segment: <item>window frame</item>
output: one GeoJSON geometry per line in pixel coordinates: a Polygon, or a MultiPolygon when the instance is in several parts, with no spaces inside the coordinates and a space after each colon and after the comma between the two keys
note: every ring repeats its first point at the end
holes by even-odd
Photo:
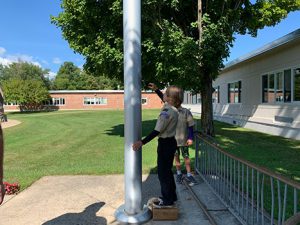
{"type": "Polygon", "coordinates": [[[294,90],[295,84],[294,86],[295,78],[295,71],[296,69],[300,69],[300,64],[299,66],[287,67],[277,70],[271,71],[261,74],[261,80],[260,78],[261,84],[261,103],[264,104],[285,104],[296,103],[300,103],[300,99],[297,101],[294,100],[295,88],[294,90]],[[283,100],[278,102],[276,98],[278,89],[277,85],[278,83],[278,78],[277,74],[280,74],[278,73],[282,73],[282,84],[283,100]],[[269,96],[269,92],[270,88],[269,87],[270,75],[274,74],[274,101],[271,102],[269,96]],[[268,100],[264,101],[264,96],[263,77],[267,75],[267,85],[268,83],[267,92],[268,100]],[[285,78],[288,74],[285,73],[290,70],[290,91],[287,89],[287,86],[286,81],[289,80],[285,78]],[[286,98],[286,95],[289,91],[290,93],[290,97],[288,101],[286,98]]]}
{"type": "Polygon", "coordinates": [[[50,98],[43,103],[44,106],[64,106],[66,103],[65,97],[52,97],[50,98]],[[55,103],[58,99],[58,104],[55,104],[55,103]]]}
{"type": "Polygon", "coordinates": [[[142,97],[141,100],[141,104],[144,105],[148,105],[148,98],[146,97],[142,97]],[[146,100],[144,104],[143,101],[143,100],[146,100]]]}
{"type": "Polygon", "coordinates": [[[218,100],[213,102],[213,103],[218,104],[220,103],[220,85],[217,86],[212,88],[214,88],[213,96],[213,100],[217,99],[215,100],[218,100]],[[215,96],[216,95],[216,98],[214,98],[215,96]],[[217,94],[215,94],[216,92],[217,94]]]}
{"type": "Polygon", "coordinates": [[[107,105],[108,103],[108,98],[106,97],[100,97],[92,96],[94,97],[84,96],[83,99],[83,105],[86,106],[101,105],[107,105]],[[89,98],[89,102],[93,102],[93,104],[86,104],[86,102],[88,102],[87,98],[88,100],[89,98]],[[103,100],[105,100],[104,104],[103,102],[102,99],[103,100]],[[91,101],[92,100],[94,101],[91,101]]]}
{"type": "Polygon", "coordinates": [[[227,95],[228,93],[227,98],[228,98],[227,100],[228,104],[239,104],[243,103],[241,101],[242,85],[242,80],[239,80],[235,81],[227,83],[227,95]],[[233,102],[231,102],[231,90],[230,92],[231,86],[233,83],[234,85],[234,91],[233,102]],[[235,85],[238,84],[238,88],[237,92],[235,89],[236,89],[235,85]],[[238,98],[237,102],[235,101],[236,97],[236,92],[238,98]]]}

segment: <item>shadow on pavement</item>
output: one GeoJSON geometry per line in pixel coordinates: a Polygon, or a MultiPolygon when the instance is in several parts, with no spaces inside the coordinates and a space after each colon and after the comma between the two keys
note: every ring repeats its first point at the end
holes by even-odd
{"type": "Polygon", "coordinates": [[[107,224],[107,220],[105,218],[96,216],[96,213],[106,204],[103,202],[99,202],[90,205],[86,207],[84,211],[79,213],[67,213],[51,220],[44,223],[41,225],[75,225],[73,224],[82,225],[105,225],[107,224]]]}

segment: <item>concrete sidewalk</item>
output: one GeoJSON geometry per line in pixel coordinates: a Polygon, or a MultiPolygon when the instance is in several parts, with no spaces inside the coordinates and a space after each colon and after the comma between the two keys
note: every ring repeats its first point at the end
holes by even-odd
{"type": "MultiPolygon", "coordinates": [[[[0,207],[0,225],[94,225],[119,224],[114,217],[114,213],[118,207],[124,203],[124,179],[123,175],[108,175],[106,176],[54,176],[44,177],[19,194],[14,196],[6,196],[3,203],[0,207]]],[[[178,199],[178,204],[180,215],[177,221],[150,221],[145,224],[152,225],[180,225],[184,224],[191,225],[198,224],[209,225],[208,221],[196,202],[189,193],[188,189],[183,185],[177,185],[178,199]]],[[[197,177],[200,183],[192,188],[199,193],[202,201],[217,212],[216,217],[218,224],[231,225],[239,224],[236,220],[213,194],[206,185],[197,177]]],[[[152,197],[156,197],[160,195],[160,186],[158,180],[157,175],[143,175],[143,203],[147,203],[148,199],[152,197]]]]}

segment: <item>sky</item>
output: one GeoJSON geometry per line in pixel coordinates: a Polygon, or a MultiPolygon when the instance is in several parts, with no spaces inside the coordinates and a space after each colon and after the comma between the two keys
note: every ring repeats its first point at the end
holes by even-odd
{"type": "MultiPolygon", "coordinates": [[[[70,61],[82,69],[84,62],[84,57],[78,54],[75,54],[69,46],[67,41],[63,39],[60,29],[50,22],[50,15],[57,16],[61,10],[60,5],[60,0],[0,0],[0,63],[5,65],[20,60],[30,62],[45,69],[49,69],[51,79],[55,76],[62,63],[66,61],[70,61]]],[[[246,35],[237,35],[233,48],[231,48],[231,56],[224,62],[229,62],[283,36],[295,30],[300,28],[300,11],[288,14],[290,15],[275,27],[268,27],[259,31],[256,38],[246,35]]]]}

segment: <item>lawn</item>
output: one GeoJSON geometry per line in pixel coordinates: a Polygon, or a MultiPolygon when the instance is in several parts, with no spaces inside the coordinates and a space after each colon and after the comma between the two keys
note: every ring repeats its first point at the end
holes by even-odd
{"type": "MultiPolygon", "coordinates": [[[[108,111],[64,111],[36,113],[9,113],[8,118],[20,120],[22,124],[4,130],[5,140],[5,157],[4,164],[5,180],[9,182],[19,181],[23,190],[42,176],[51,175],[65,175],[88,174],[98,175],[123,173],[124,163],[124,124],[123,111],[108,111]]],[[[282,138],[228,125],[223,123],[216,123],[217,139],[226,150],[238,156],[298,180],[300,176],[300,142],[293,140],[282,138]]],[[[152,141],[143,147],[143,173],[156,172],[156,141],[152,141]]],[[[143,110],[143,135],[147,134],[154,128],[158,110],[143,110]]],[[[194,151],[190,151],[192,160],[194,157],[194,151]]]]}
{"type": "MultiPolygon", "coordinates": [[[[57,111],[59,112],[37,113],[28,113],[24,114],[16,113],[7,115],[11,119],[16,119],[22,121],[22,124],[4,130],[5,140],[5,158],[4,163],[5,179],[9,182],[16,181],[20,182],[22,189],[27,187],[36,180],[45,175],[88,174],[114,174],[123,173],[124,163],[124,152],[123,111],[57,111]]],[[[143,158],[143,172],[146,173],[156,166],[156,140],[148,144],[144,147],[143,158]]],[[[148,110],[143,112],[143,133],[146,134],[154,128],[158,110],[148,110]]]]}
{"type": "Polygon", "coordinates": [[[256,164],[260,166],[265,167],[277,173],[300,182],[300,141],[267,134],[239,127],[233,126],[225,123],[215,122],[216,134],[216,139],[223,149],[233,154],[256,164]]]}

